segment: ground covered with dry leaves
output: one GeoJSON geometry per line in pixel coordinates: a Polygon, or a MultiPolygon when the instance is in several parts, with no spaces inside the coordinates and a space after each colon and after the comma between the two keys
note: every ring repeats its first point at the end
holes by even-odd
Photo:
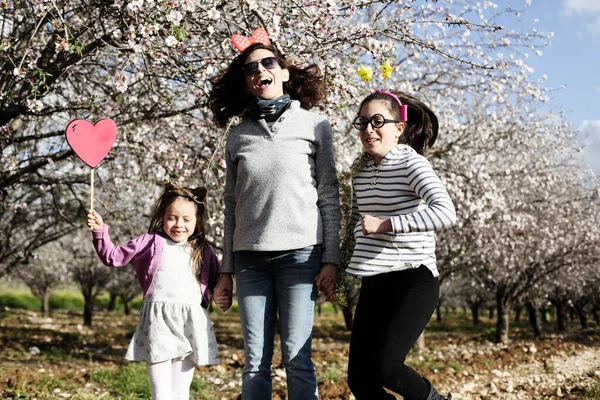
{"type": "MultiPolygon", "coordinates": [[[[600,399],[600,329],[595,326],[586,330],[573,326],[568,333],[560,335],[549,333],[541,340],[534,340],[524,325],[513,330],[511,344],[492,344],[492,322],[484,320],[480,327],[470,327],[467,315],[448,314],[443,323],[431,322],[426,332],[426,349],[420,352],[411,351],[407,363],[429,378],[444,393],[451,391],[455,400],[468,399],[600,399]]],[[[97,312],[92,329],[82,325],[81,312],[55,311],[50,318],[35,312],[5,308],[0,313],[0,399],[106,399],[149,398],[149,388],[144,364],[126,362],[123,357],[137,321],[136,315],[125,316],[120,312],[97,312]]],[[[220,346],[221,365],[197,368],[192,389],[192,399],[237,399],[239,395],[243,362],[243,345],[238,316],[234,311],[224,315],[217,311],[211,313],[220,346]]],[[[346,382],[346,367],[350,334],[344,328],[342,315],[330,312],[315,316],[313,355],[319,383],[320,399],[353,399],[346,382]]],[[[273,364],[274,399],[286,399],[285,375],[277,352],[273,364]]],[[[551,332],[554,327],[548,326],[546,331],[551,332]]]]}

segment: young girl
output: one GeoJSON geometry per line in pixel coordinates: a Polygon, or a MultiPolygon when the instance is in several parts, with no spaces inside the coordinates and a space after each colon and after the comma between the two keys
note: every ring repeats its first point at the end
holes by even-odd
{"type": "Polygon", "coordinates": [[[210,319],[205,309],[209,301],[209,292],[216,284],[219,277],[219,264],[215,254],[209,244],[205,242],[203,223],[205,188],[192,189],[178,186],[167,182],[153,214],[148,232],[122,246],[116,246],[111,242],[108,232],[108,225],[104,224],[99,214],[89,210],[87,224],[92,229],[93,243],[100,259],[106,266],[121,267],[133,261],[143,293],[144,300],[137,327],[126,354],[126,359],[146,362],[152,389],[152,399],[188,399],[195,366],[219,363],[216,339],[210,319]]]}
{"type": "Polygon", "coordinates": [[[215,289],[215,302],[231,292],[234,272],[244,341],[245,361],[242,378],[242,398],[254,400],[272,399],[271,368],[277,314],[279,316],[282,356],[287,376],[288,400],[308,400],[318,398],[317,383],[311,358],[312,328],[317,289],[322,290],[330,299],[333,293],[339,256],[339,202],[330,123],[323,117],[307,110],[319,104],[323,94],[324,84],[319,68],[314,64],[303,68],[295,67],[271,46],[265,32],[260,30],[251,37],[258,37],[261,42],[238,48],[241,52],[223,73],[212,79],[213,89],[211,93],[212,106],[216,123],[224,127],[232,116],[241,116],[243,121],[231,129],[226,145],[225,228],[222,272],[223,276],[215,289]]]}
{"type": "Polygon", "coordinates": [[[355,243],[347,273],[362,277],[360,297],[356,308],[349,355],[348,383],[357,400],[395,399],[384,387],[411,400],[445,400],[430,382],[404,363],[407,354],[426,326],[438,302],[438,271],[436,265],[434,231],[450,226],[457,220],[454,206],[446,190],[428,162],[421,154],[437,140],[438,122],[434,113],[419,100],[400,92],[378,91],[364,98],[353,124],[358,131],[365,152],[354,164],[352,218],[355,243]]]}

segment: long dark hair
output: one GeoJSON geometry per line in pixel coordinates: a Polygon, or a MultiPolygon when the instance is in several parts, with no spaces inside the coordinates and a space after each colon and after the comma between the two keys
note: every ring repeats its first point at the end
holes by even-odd
{"type": "Polygon", "coordinates": [[[245,78],[242,69],[248,56],[257,49],[264,49],[272,52],[279,61],[281,68],[289,71],[289,80],[283,84],[284,93],[289,94],[291,98],[300,101],[302,108],[309,109],[319,105],[324,96],[325,85],[320,68],[315,64],[311,64],[303,68],[298,67],[291,63],[273,47],[257,43],[250,46],[235,58],[226,70],[210,79],[212,86],[209,96],[210,105],[213,113],[215,123],[220,126],[225,126],[231,117],[243,114],[249,104],[253,101],[254,97],[247,89],[245,78]]]}
{"type": "MultiPolygon", "coordinates": [[[[403,104],[408,106],[408,119],[403,133],[399,138],[398,143],[409,145],[419,154],[424,154],[428,148],[432,147],[437,138],[439,125],[437,117],[431,109],[424,103],[412,96],[400,91],[389,91],[398,97],[403,104]]],[[[400,106],[394,98],[384,92],[374,92],[366,97],[360,105],[359,112],[365,104],[375,100],[380,100],[385,102],[394,119],[400,120],[400,106]]]]}
{"type": "Polygon", "coordinates": [[[180,187],[168,181],[164,182],[165,187],[163,192],[156,204],[151,219],[148,230],[149,233],[161,233],[167,235],[163,228],[166,209],[179,198],[183,198],[191,202],[196,207],[196,223],[194,231],[187,240],[192,248],[193,274],[199,282],[202,270],[203,258],[203,249],[206,241],[204,227],[204,200],[208,189],[202,187],[198,188],[180,187]]]}

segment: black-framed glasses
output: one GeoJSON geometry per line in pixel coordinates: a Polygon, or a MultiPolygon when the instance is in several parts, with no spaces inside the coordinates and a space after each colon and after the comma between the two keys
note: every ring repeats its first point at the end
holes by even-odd
{"type": "Polygon", "coordinates": [[[352,124],[354,128],[358,130],[362,130],[366,129],[369,122],[373,128],[373,129],[380,128],[387,123],[398,123],[401,121],[397,120],[386,119],[383,115],[379,114],[373,114],[370,118],[366,118],[362,116],[356,117],[352,124]]]}
{"type": "Polygon", "coordinates": [[[271,56],[272,57],[267,57],[259,60],[247,63],[241,68],[246,76],[252,76],[258,71],[258,67],[259,63],[266,69],[272,69],[276,68],[279,64],[279,60],[275,57],[271,56]]]}

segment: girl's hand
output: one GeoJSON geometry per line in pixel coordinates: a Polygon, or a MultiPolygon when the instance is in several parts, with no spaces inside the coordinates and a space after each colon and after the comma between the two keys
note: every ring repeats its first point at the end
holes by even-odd
{"type": "Polygon", "coordinates": [[[374,234],[378,234],[392,231],[391,219],[382,219],[369,215],[364,215],[361,220],[362,231],[364,235],[374,234]]]}
{"type": "Polygon", "coordinates": [[[217,306],[222,312],[226,312],[230,308],[232,303],[233,289],[233,280],[231,274],[227,273],[222,273],[214,289],[213,293],[213,297],[214,301],[217,306]]]}
{"type": "Polygon", "coordinates": [[[315,278],[317,289],[325,294],[328,301],[332,301],[334,295],[337,278],[337,265],[326,263],[328,264],[324,264],[317,276],[315,278]]]}
{"type": "Polygon", "coordinates": [[[89,210],[87,216],[87,225],[93,230],[102,230],[104,225],[101,217],[97,212],[93,210],[89,210]]]}

